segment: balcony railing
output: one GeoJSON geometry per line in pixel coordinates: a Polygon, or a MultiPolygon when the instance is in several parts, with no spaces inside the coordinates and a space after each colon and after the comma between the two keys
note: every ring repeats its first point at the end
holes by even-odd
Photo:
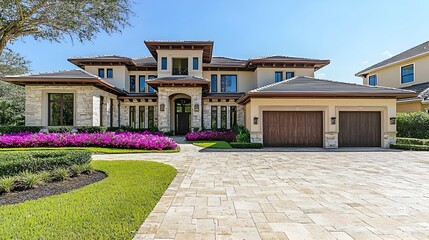
{"type": "Polygon", "coordinates": [[[188,75],[188,69],[186,68],[173,68],[172,75],[188,75]]]}

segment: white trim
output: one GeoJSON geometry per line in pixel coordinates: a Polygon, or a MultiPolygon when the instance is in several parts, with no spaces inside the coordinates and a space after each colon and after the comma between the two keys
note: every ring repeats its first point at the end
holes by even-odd
{"type": "Polygon", "coordinates": [[[368,86],[378,86],[378,74],[370,74],[372,75],[368,75],[368,86]],[[370,85],[370,77],[372,76],[376,76],[376,85],[370,85]]]}
{"type": "Polygon", "coordinates": [[[410,84],[415,82],[416,73],[415,62],[413,62],[408,64],[402,65],[399,67],[399,75],[400,85],[405,85],[410,84]],[[410,66],[408,65],[413,65],[413,81],[405,83],[402,83],[402,68],[406,66],[410,66]]]}

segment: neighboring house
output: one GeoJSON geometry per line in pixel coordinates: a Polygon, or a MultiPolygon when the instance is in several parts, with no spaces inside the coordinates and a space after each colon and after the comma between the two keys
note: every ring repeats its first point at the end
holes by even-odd
{"type": "Polygon", "coordinates": [[[363,84],[373,86],[382,86],[405,89],[418,92],[418,96],[410,98],[400,99],[397,102],[397,112],[416,112],[423,111],[429,113],[429,41],[428,41],[417,46],[407,50],[392,57],[369,67],[357,73],[355,75],[363,78],[363,84]]]}
{"type": "Polygon", "coordinates": [[[5,77],[5,81],[25,86],[26,94],[26,125],[35,126],[59,126],[63,125],[78,126],[130,126],[136,128],[157,128],[163,131],[173,130],[176,135],[203,129],[229,129],[238,125],[244,125],[251,131],[251,142],[263,142],[265,146],[308,146],[332,148],[346,146],[378,146],[387,147],[389,143],[395,142],[396,130],[395,122],[396,108],[396,99],[416,96],[414,92],[389,88],[373,87],[315,79],[314,72],[328,64],[330,60],[325,60],[280,56],[262,57],[245,60],[222,57],[212,57],[213,41],[144,41],[153,57],[137,58],[106,56],[72,58],[68,60],[78,66],[79,70],[5,77]]]}

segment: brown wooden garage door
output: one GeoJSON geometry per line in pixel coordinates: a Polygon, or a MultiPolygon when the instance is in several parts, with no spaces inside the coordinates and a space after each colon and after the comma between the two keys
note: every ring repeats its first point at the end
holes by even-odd
{"type": "Polygon", "coordinates": [[[264,146],[270,146],[277,147],[281,146],[286,147],[323,147],[323,113],[320,111],[263,111],[263,138],[264,146]]]}
{"type": "Polygon", "coordinates": [[[381,147],[381,112],[348,112],[344,111],[339,113],[339,147],[381,147]]]}

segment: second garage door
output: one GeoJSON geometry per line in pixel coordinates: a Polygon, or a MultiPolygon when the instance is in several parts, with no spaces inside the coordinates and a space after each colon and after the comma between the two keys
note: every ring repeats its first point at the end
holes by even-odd
{"type": "Polygon", "coordinates": [[[339,115],[339,147],[381,147],[381,112],[360,112],[356,111],[354,112],[340,112],[339,115]]]}
{"type": "Polygon", "coordinates": [[[264,146],[285,147],[323,147],[323,112],[319,111],[263,111],[263,138],[264,146]]]}

